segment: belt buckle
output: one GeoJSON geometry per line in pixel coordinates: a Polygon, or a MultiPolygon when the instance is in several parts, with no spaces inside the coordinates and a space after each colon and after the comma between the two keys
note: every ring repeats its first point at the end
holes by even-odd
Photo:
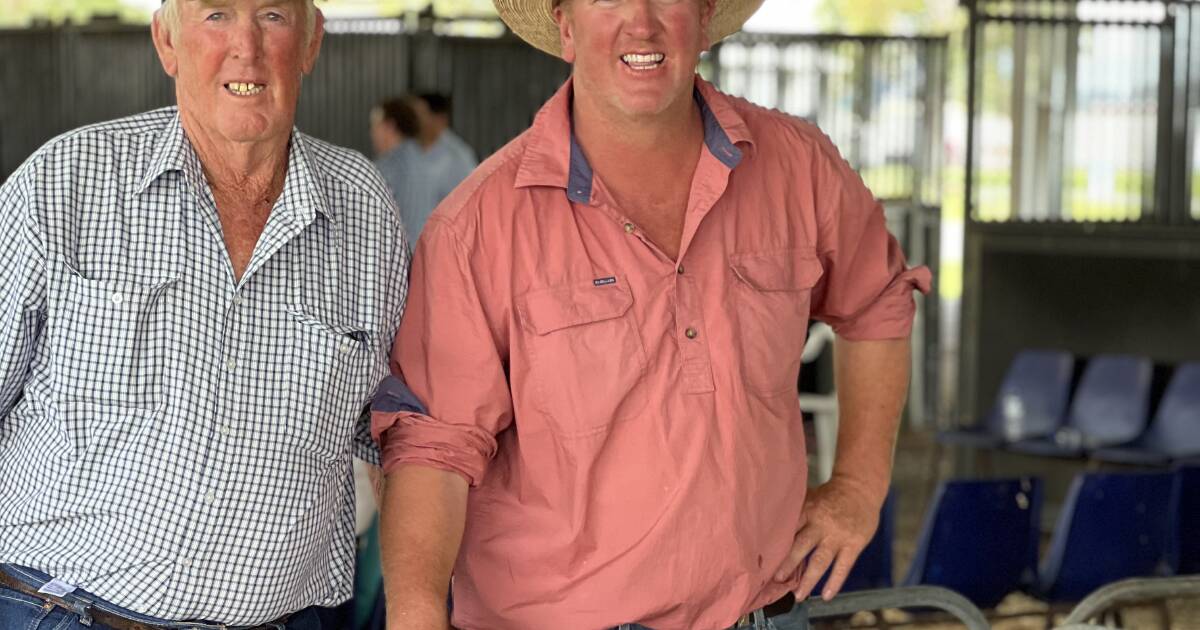
{"type": "Polygon", "coordinates": [[[752,616],[751,613],[747,613],[740,616],[734,626],[735,628],[748,626],[750,624],[752,616]]]}

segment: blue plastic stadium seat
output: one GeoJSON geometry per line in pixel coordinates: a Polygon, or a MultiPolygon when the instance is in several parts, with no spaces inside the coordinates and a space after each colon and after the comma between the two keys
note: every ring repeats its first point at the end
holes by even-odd
{"type": "Polygon", "coordinates": [[[1017,442],[1008,446],[1012,451],[1031,455],[1069,457],[1078,456],[1095,449],[1130,442],[1143,433],[1148,420],[1153,369],[1153,363],[1148,358],[1124,355],[1097,355],[1087,364],[1070,406],[1067,423],[1051,435],[1036,439],[1017,442]]]}
{"type": "Polygon", "coordinates": [[[1082,473],[1074,479],[1055,528],[1049,551],[1040,568],[1038,594],[1051,603],[1075,602],[1101,586],[1126,578],[1154,576],[1170,573],[1169,506],[1174,477],[1170,472],[1156,473],[1082,473]]]}
{"type": "MultiPolygon", "coordinates": [[[[879,525],[873,538],[863,550],[843,585],[841,592],[847,592],[872,589],[889,588],[893,586],[893,544],[895,528],[895,489],[888,493],[881,511],[879,525]]],[[[819,581],[813,592],[819,594],[823,589],[827,575],[819,581]]]]}
{"type": "Polygon", "coordinates": [[[1091,455],[1095,458],[1107,462],[1148,465],[1161,465],[1173,460],[1183,460],[1200,457],[1200,362],[1182,364],[1177,367],[1163,395],[1156,413],[1147,431],[1137,440],[1126,446],[1099,449],[1091,455]]]}
{"type": "Polygon", "coordinates": [[[1171,563],[1177,573],[1183,575],[1200,575],[1200,463],[1177,467],[1175,485],[1171,501],[1171,524],[1173,528],[1171,537],[1172,553],[1171,563]]]}
{"type": "Polygon", "coordinates": [[[1042,498],[1041,479],[1027,477],[1016,479],[979,480],[949,480],[941,484],[922,527],[915,556],[904,580],[906,586],[926,585],[941,586],[959,592],[981,608],[992,608],[1011,592],[1031,588],[1036,580],[1039,523],[1042,498]]]}
{"type": "Polygon", "coordinates": [[[1024,350],[1017,354],[1010,365],[985,421],[973,428],[940,433],[937,440],[944,444],[983,448],[997,448],[1005,443],[1051,435],[1062,424],[1069,396],[1075,358],[1069,353],[1060,351],[1024,350]]]}

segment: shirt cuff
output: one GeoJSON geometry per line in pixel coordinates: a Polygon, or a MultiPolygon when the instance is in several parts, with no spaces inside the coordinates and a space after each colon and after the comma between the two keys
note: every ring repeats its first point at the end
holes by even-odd
{"type": "Polygon", "coordinates": [[[922,267],[910,269],[895,277],[885,290],[866,308],[853,317],[833,326],[835,332],[838,336],[851,341],[863,341],[907,338],[910,334],[915,313],[915,302],[912,295],[914,289],[926,294],[931,290],[932,275],[928,268],[922,267]]]}
{"type": "Polygon", "coordinates": [[[494,437],[474,426],[449,424],[421,414],[408,412],[398,413],[375,412],[372,419],[373,431],[380,443],[383,472],[387,475],[402,465],[417,465],[460,474],[473,487],[479,485],[489,463],[495,454],[497,445],[494,437]]]}

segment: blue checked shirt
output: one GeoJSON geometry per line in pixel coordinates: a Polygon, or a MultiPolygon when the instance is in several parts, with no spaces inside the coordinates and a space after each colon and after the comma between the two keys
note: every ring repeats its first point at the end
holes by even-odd
{"type": "Polygon", "coordinates": [[[379,457],[361,413],[388,370],[388,352],[405,303],[409,250],[386,186],[368,161],[354,153],[293,132],[284,187],[241,280],[235,282],[212,195],[174,107],[73,131],[39,149],[0,190],[0,561],[33,567],[139,613],[171,619],[255,625],[312,605],[336,605],[351,596],[355,550],[352,454],[376,463],[379,457]]]}

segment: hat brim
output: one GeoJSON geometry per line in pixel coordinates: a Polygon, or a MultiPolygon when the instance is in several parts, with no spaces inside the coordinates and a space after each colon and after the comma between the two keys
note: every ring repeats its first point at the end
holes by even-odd
{"type": "MultiPolygon", "coordinates": [[[[561,41],[558,27],[553,16],[554,0],[494,0],[494,4],[501,19],[514,33],[533,46],[556,57],[562,57],[561,41]]],[[[765,0],[717,0],[714,13],[708,28],[710,43],[715,43],[740,30],[744,24],[760,7],[765,0]]]]}

